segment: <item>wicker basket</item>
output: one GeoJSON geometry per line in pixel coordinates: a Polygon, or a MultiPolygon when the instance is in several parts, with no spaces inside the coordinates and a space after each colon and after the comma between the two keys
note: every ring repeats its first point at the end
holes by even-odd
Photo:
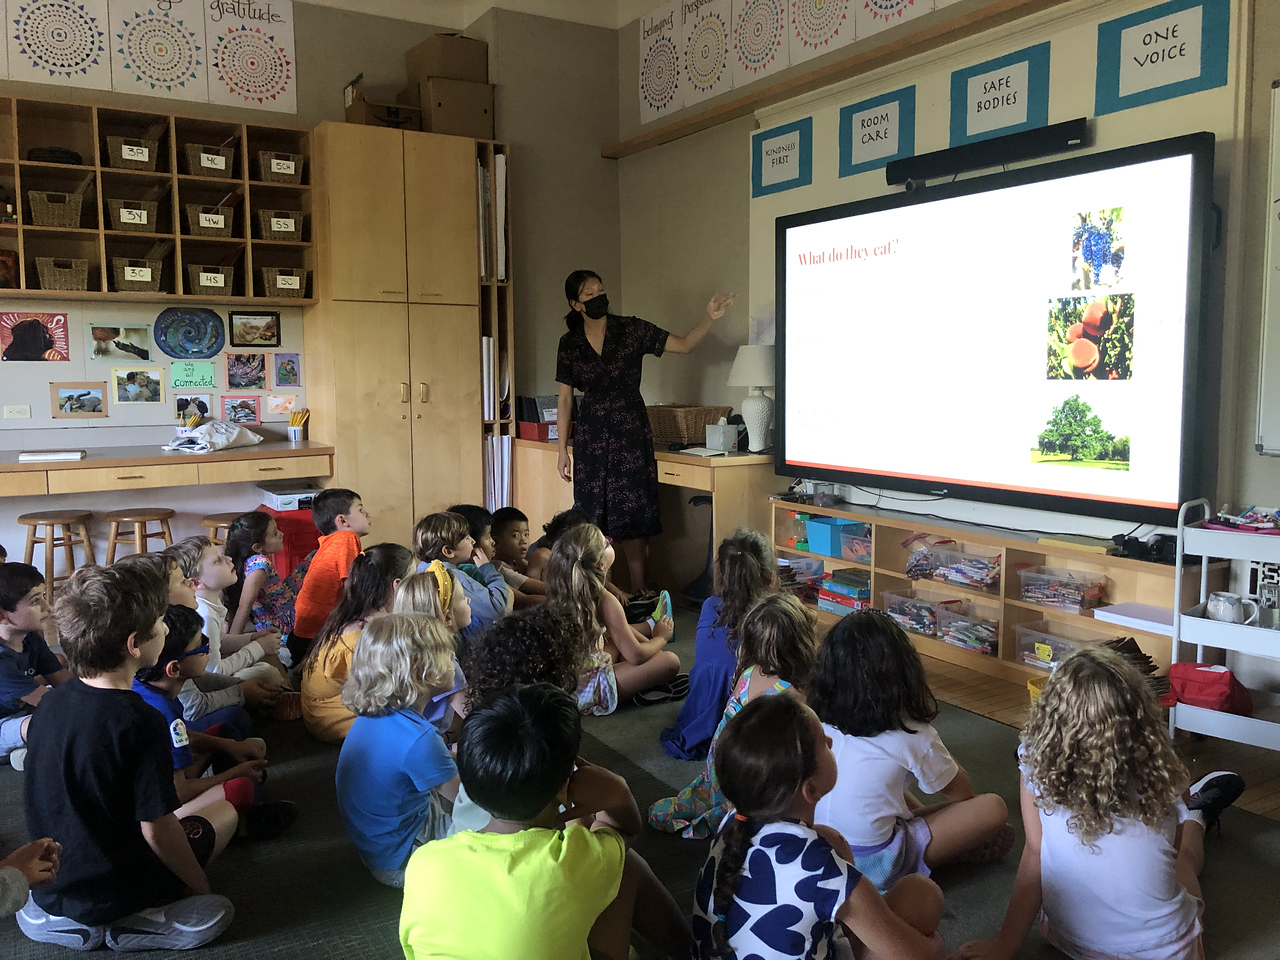
{"type": "Polygon", "coordinates": [[[257,155],[258,161],[257,180],[267,182],[276,182],[300,184],[302,180],[304,160],[302,155],[269,151],[259,151],[257,155]]]}
{"type": "Polygon", "coordinates": [[[302,241],[302,215],[301,211],[260,209],[257,211],[260,227],[261,239],[283,241],[302,241]],[[292,229],[280,229],[289,225],[292,229]]]}
{"type": "Polygon", "coordinates": [[[261,272],[263,287],[263,297],[286,297],[305,298],[307,291],[308,270],[302,268],[271,267],[262,267],[261,272]]]}
{"type": "Polygon", "coordinates": [[[116,136],[107,136],[107,141],[109,165],[114,168],[147,171],[156,171],[159,148],[159,140],[133,139],[116,136]]]}
{"type": "Polygon", "coordinates": [[[235,159],[235,147],[212,146],[197,144],[184,144],[184,151],[188,175],[227,179],[232,179],[234,175],[235,159]],[[217,166],[217,158],[221,159],[223,165],[217,166]]]}
{"type": "Polygon", "coordinates": [[[157,292],[161,288],[163,269],[163,260],[133,259],[121,257],[112,257],[111,261],[114,289],[120,291],[157,292]]]}
{"type": "Polygon", "coordinates": [[[83,199],[82,194],[30,190],[28,194],[32,225],[38,226],[61,227],[80,227],[81,211],[83,199]]]}
{"type": "Polygon", "coordinates": [[[123,231],[147,232],[152,233],[158,232],[157,225],[158,201],[136,201],[107,198],[107,204],[113,229],[123,231]]]}
{"type": "Polygon", "coordinates": [[[45,257],[35,257],[40,287],[47,290],[72,291],[87,291],[88,275],[88,259],[64,259],[45,257]]]}
{"type": "Polygon", "coordinates": [[[710,406],[675,404],[647,406],[654,442],[658,444],[705,444],[705,426],[717,423],[721,417],[727,417],[733,408],[726,406],[710,406]]]}
{"type": "Polygon", "coordinates": [[[229,237],[233,236],[234,218],[234,208],[194,204],[185,204],[188,232],[192,236],[217,237],[229,237]],[[216,219],[209,221],[209,217],[216,218],[221,217],[222,226],[216,226],[216,219]],[[207,219],[202,222],[202,215],[207,219]]]}
{"type": "Polygon", "coordinates": [[[187,264],[188,284],[187,293],[209,296],[234,296],[235,266],[187,264]],[[222,284],[202,282],[202,275],[207,282],[214,275],[222,277],[222,284]]]}

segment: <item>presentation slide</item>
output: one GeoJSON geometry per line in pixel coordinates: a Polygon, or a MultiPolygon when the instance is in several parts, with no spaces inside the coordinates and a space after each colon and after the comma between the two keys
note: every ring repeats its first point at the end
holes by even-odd
{"type": "Polygon", "coordinates": [[[959,484],[1163,508],[1177,507],[1179,486],[1193,158],[1182,156],[791,227],[785,233],[785,460],[791,465],[927,480],[941,489],[959,484]]]}

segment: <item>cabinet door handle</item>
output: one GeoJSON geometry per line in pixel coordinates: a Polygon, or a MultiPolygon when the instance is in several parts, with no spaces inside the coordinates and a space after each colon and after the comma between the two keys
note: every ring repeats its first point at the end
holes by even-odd
{"type": "Polygon", "coordinates": [[[430,403],[430,389],[428,384],[424,382],[420,382],[420,402],[425,404],[430,403]]]}
{"type": "Polygon", "coordinates": [[[119,480],[145,479],[145,475],[125,475],[121,476],[117,476],[116,479],[119,480]]]}
{"type": "Polygon", "coordinates": [[[421,292],[415,295],[421,297],[434,297],[436,298],[443,297],[443,293],[431,293],[421,292]]]}
{"type": "Polygon", "coordinates": [[[403,294],[406,292],[403,290],[389,289],[383,289],[378,292],[385,294],[403,294]]]}
{"type": "Polygon", "coordinates": [[[273,466],[275,467],[257,468],[259,472],[271,472],[282,471],[284,468],[280,466],[273,466]]]}
{"type": "Polygon", "coordinates": [[[407,403],[411,402],[410,393],[410,384],[406,382],[402,382],[400,385],[401,389],[401,403],[407,403]]]}

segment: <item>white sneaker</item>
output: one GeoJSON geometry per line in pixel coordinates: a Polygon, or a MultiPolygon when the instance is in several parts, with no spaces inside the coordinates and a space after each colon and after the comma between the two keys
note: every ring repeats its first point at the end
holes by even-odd
{"type": "Polygon", "coordinates": [[[36,942],[56,944],[73,950],[84,951],[96,950],[103,945],[107,928],[100,926],[88,926],[70,918],[56,916],[48,913],[29,896],[27,903],[16,915],[19,927],[28,938],[36,942]]]}
{"type": "Polygon", "coordinates": [[[226,930],[234,918],[234,906],[228,898],[217,895],[201,895],[180,900],[162,907],[143,910],[115,922],[106,930],[105,943],[111,950],[122,951],[165,950],[187,950],[199,947],[213,940],[226,930]]]}

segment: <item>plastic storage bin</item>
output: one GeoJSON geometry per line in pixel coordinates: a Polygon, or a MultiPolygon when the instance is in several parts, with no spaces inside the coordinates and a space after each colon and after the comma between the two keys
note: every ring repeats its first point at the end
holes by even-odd
{"type": "Polygon", "coordinates": [[[871,552],[872,542],[869,525],[862,523],[853,523],[840,528],[841,558],[868,565],[872,562],[871,552]]]}
{"type": "Polygon", "coordinates": [[[882,592],[883,610],[905,629],[916,633],[932,636],[937,636],[939,611],[948,607],[956,610],[963,606],[960,600],[929,600],[918,596],[915,591],[906,590],[895,592],[882,592]]]}
{"type": "Polygon", "coordinates": [[[999,554],[992,556],[982,556],[936,546],[929,549],[933,570],[932,580],[983,590],[998,590],[1001,572],[1001,559],[999,554]]]}
{"type": "Polygon", "coordinates": [[[947,643],[985,655],[998,656],[999,621],[987,619],[977,616],[967,604],[962,610],[950,606],[940,609],[938,613],[938,636],[947,643]]]}
{"type": "Polygon", "coordinates": [[[1043,669],[1050,669],[1083,645],[1099,643],[1114,639],[1117,635],[1098,633],[1051,621],[1034,621],[1015,626],[1019,659],[1026,664],[1043,669]]]}
{"type": "Polygon", "coordinates": [[[841,533],[843,528],[854,526],[861,528],[865,526],[850,520],[832,517],[810,517],[805,523],[809,552],[816,553],[832,557],[841,557],[842,553],[841,533]]]}
{"type": "Polygon", "coordinates": [[[1032,567],[1018,571],[1021,578],[1021,598],[1023,602],[1070,611],[1077,613],[1100,605],[1105,591],[1106,575],[1087,572],[1045,567],[1032,567]]]}

